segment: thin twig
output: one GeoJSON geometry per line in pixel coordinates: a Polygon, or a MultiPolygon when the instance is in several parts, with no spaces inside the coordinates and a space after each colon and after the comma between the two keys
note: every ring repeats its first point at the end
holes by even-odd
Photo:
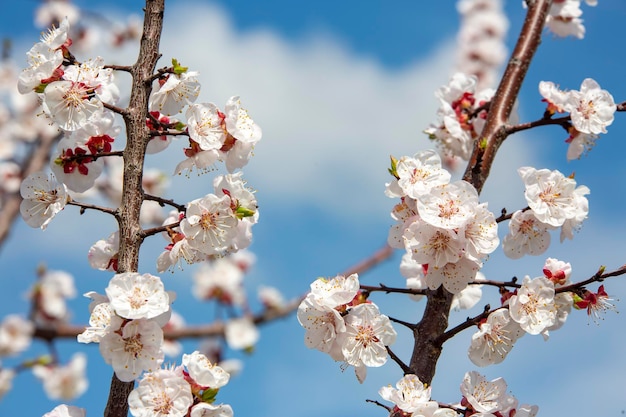
{"type": "Polygon", "coordinates": [[[167,199],[157,196],[149,194],[144,194],[144,199],[158,202],[162,207],[166,205],[172,206],[176,209],[181,213],[186,211],[186,209],[185,205],[178,204],[176,203],[171,199],[167,199]]]}
{"type": "Polygon", "coordinates": [[[565,116],[558,118],[544,118],[534,121],[516,125],[507,126],[505,130],[507,136],[521,131],[531,129],[540,126],[556,125],[560,126],[568,132],[569,132],[569,127],[571,127],[571,116],[565,116]]]}
{"type": "Polygon", "coordinates": [[[393,317],[389,316],[390,321],[397,323],[408,328],[412,330],[415,330],[416,326],[416,324],[410,323],[393,317]]]}
{"type": "Polygon", "coordinates": [[[405,374],[410,374],[411,370],[408,365],[405,364],[387,345],[386,349],[391,359],[398,364],[404,373],[405,374]]]}
{"type": "Polygon", "coordinates": [[[118,210],[116,209],[85,203],[80,202],[73,200],[71,200],[66,204],[76,206],[81,208],[81,214],[83,214],[86,209],[89,209],[98,211],[112,215],[117,218],[119,214],[118,210]]]}
{"type": "Polygon", "coordinates": [[[593,282],[603,282],[606,278],[620,276],[626,274],[626,265],[624,265],[619,268],[613,271],[604,273],[604,267],[599,268],[599,270],[592,276],[586,280],[575,283],[569,285],[556,288],[556,293],[570,292],[574,292],[593,282]]]}
{"type": "MultiPolygon", "coordinates": [[[[501,211],[501,215],[497,218],[495,219],[496,223],[500,223],[507,220],[510,220],[515,213],[516,211],[509,213],[507,213],[507,211],[504,207],[501,211]]],[[[530,209],[528,206],[522,209],[521,208],[521,212],[524,212],[530,209]]]]}
{"type": "Polygon", "coordinates": [[[416,289],[406,288],[388,287],[380,282],[379,286],[374,286],[360,285],[360,289],[365,291],[372,292],[384,292],[388,294],[391,293],[399,293],[415,295],[426,295],[427,291],[426,289],[416,289]]]}
{"type": "Polygon", "coordinates": [[[476,316],[472,318],[468,318],[462,323],[447,331],[437,338],[437,343],[442,344],[453,337],[457,334],[466,329],[479,324],[482,320],[486,318],[492,313],[497,310],[504,308],[508,308],[508,306],[504,307],[500,306],[492,310],[488,303],[484,308],[483,312],[476,316]]]}

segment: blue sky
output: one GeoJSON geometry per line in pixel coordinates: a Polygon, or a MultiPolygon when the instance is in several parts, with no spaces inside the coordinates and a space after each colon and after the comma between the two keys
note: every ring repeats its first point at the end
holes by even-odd
{"type": "MultiPolygon", "coordinates": [[[[249,184],[257,190],[261,216],[251,249],[259,258],[246,283],[253,298],[258,284],[277,286],[288,298],[304,294],[313,278],[337,274],[375,251],[384,243],[391,221],[388,214],[394,202],[383,195],[388,156],[411,154],[431,146],[421,132],[434,118],[436,104],[433,93],[453,72],[455,37],[459,21],[452,2],[374,1],[363,2],[297,2],[272,0],[267,2],[168,2],[163,40],[163,66],[173,57],[201,73],[203,85],[200,101],[213,101],[222,106],[231,95],[238,95],[265,134],[245,172],[249,184]]],[[[548,127],[508,138],[482,196],[493,211],[523,207],[523,188],[515,170],[524,164],[576,173],[577,181],[590,187],[590,217],[573,241],[553,245],[545,255],[510,262],[498,250],[485,265],[484,274],[493,279],[539,275],[547,255],[572,262],[575,278],[585,279],[602,264],[613,270],[624,263],[626,168],[624,164],[626,122],[620,113],[594,150],[580,161],[566,162],[564,136],[560,128],[548,127]]],[[[621,415],[626,374],[622,315],[609,313],[599,327],[589,323],[584,313],[577,313],[546,342],[537,337],[524,336],[503,364],[477,370],[489,378],[504,377],[520,402],[540,405],[540,415],[562,415],[566,410],[575,415],[621,415]]],[[[264,326],[256,352],[245,360],[245,370],[220,392],[217,400],[232,404],[237,416],[259,415],[338,416],[343,415],[380,416],[384,411],[363,401],[378,398],[378,387],[396,382],[402,374],[393,364],[371,370],[365,384],[359,385],[350,370],[343,373],[328,356],[304,347],[302,330],[294,317],[264,326]]],[[[22,297],[34,280],[34,266],[42,261],[51,269],[63,269],[75,275],[79,294],[91,290],[102,292],[111,274],[90,270],[85,256],[89,245],[113,232],[113,221],[95,212],[80,216],[69,206],[43,233],[19,222],[0,254],[0,316],[14,312],[25,313],[28,306],[22,297]]],[[[543,111],[537,89],[539,80],[549,80],[569,89],[577,89],[584,78],[593,77],[619,101],[626,99],[622,70],[625,63],[618,37],[626,15],[626,3],[618,0],[601,0],[596,8],[584,7],[586,40],[558,39],[546,34],[523,87],[519,105],[521,121],[538,119],[543,111]]],[[[447,343],[432,390],[437,401],[452,402],[460,400],[459,385],[465,372],[476,369],[467,358],[471,330],[447,343]]],[[[25,372],[16,379],[14,389],[0,403],[0,415],[40,416],[54,407],[36,381],[25,372]]],[[[40,33],[32,24],[32,13],[37,1],[12,3],[11,12],[0,15],[0,36],[15,38],[14,56],[18,62],[40,33]]],[[[193,267],[163,276],[166,287],[179,293],[176,307],[192,324],[210,320],[215,308],[195,302],[189,289],[193,267]]],[[[111,373],[94,346],[88,346],[90,390],[73,404],[88,408],[88,415],[98,415],[103,407],[111,373]]],[[[407,321],[417,321],[422,307],[397,294],[372,298],[388,314],[407,321]]],[[[209,192],[211,176],[172,179],[171,196],[185,202],[209,192]]],[[[403,286],[396,258],[361,277],[363,283],[403,286]]],[[[107,10],[119,18],[141,11],[142,1],[78,2],[92,10],[107,10]]],[[[507,42],[510,49],[523,19],[522,1],[508,1],[505,9],[512,22],[507,42]]],[[[158,237],[148,241],[142,253],[142,272],[155,273],[154,259],[164,244],[158,237]]],[[[180,157],[173,149],[169,155],[149,158],[147,164],[171,172],[180,157]]],[[[130,64],[135,56],[133,50],[102,52],[108,62],[130,64]]],[[[410,335],[401,328],[394,351],[406,358],[410,353],[410,335]]],[[[71,302],[76,323],[87,321],[87,302],[80,298],[71,302]]],[[[606,283],[609,292],[625,299],[626,287],[618,278],[606,283]]],[[[65,341],[59,345],[62,360],[68,360],[77,344],[65,341]]],[[[482,303],[471,312],[453,313],[452,324],[480,311],[482,303]]],[[[496,305],[497,293],[486,293],[484,301],[496,305]]],[[[185,342],[187,353],[195,349],[196,341],[185,342]]],[[[29,353],[43,352],[45,347],[37,343],[29,353]]]]}

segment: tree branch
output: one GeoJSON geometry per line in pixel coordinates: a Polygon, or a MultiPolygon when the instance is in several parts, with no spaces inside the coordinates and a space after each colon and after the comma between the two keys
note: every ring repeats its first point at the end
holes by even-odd
{"type": "MultiPolygon", "coordinates": [[[[134,272],[138,271],[139,252],[143,239],[139,218],[143,197],[142,179],[146,145],[150,135],[145,122],[149,97],[152,87],[152,78],[159,56],[159,46],[162,29],[164,9],[164,0],[146,0],[143,30],[137,61],[130,69],[132,80],[131,94],[128,107],[122,115],[126,124],[127,142],[123,157],[124,161],[123,188],[118,220],[120,245],[119,249],[118,272],[134,272]]],[[[104,417],[128,417],[128,395],[134,386],[134,382],[122,382],[113,374],[108,401],[104,413],[104,417]]]]}
{"type": "Polygon", "coordinates": [[[72,200],[67,203],[67,205],[71,205],[75,206],[80,207],[80,214],[84,213],[86,209],[90,209],[103,212],[112,215],[117,218],[118,216],[118,210],[106,207],[104,207],[92,204],[84,203],[72,200]]]}
{"type": "MultiPolygon", "coordinates": [[[[479,195],[488,176],[497,151],[507,136],[506,125],[531,61],[540,43],[541,35],[552,0],[537,0],[528,3],[528,11],[518,40],[498,88],[491,102],[484,129],[474,145],[474,149],[463,178],[474,186],[479,195]]],[[[418,376],[423,383],[431,384],[442,349],[442,338],[447,328],[452,295],[441,286],[437,291],[427,291],[427,302],[423,317],[414,331],[414,345],[410,365],[412,372],[418,376]]]]}

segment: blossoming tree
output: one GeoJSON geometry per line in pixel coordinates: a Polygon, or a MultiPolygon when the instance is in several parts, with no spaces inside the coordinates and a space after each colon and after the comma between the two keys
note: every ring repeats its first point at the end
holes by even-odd
{"type": "MultiPolygon", "coordinates": [[[[261,129],[235,95],[222,108],[212,102],[196,103],[201,87],[196,73],[172,57],[171,65],[157,68],[165,0],[146,0],[142,30],[131,25],[116,33],[118,41],[132,40],[141,31],[138,57],[133,65],[110,65],[98,56],[79,61],[73,51],[89,38],[73,30],[74,10],[66,4],[52,2],[40,13],[55,23],[27,53],[28,66],[17,74],[17,91],[24,96],[21,113],[38,116],[35,151],[20,158],[14,142],[7,146],[2,202],[2,241],[18,211],[29,226],[44,229],[69,205],[115,218],[116,230],[90,247],[88,257],[91,267],[114,274],[104,288],[84,294],[90,299],[88,325],[71,326],[65,300],[76,293],[68,273],[43,269],[31,294],[32,309],[27,320],[18,315],[6,316],[0,325],[0,355],[17,355],[28,347],[33,336],[50,342],[72,336],[81,344],[95,343],[113,373],[105,416],[233,416],[231,405],[216,403],[218,391],[230,381],[229,367],[211,348],[183,354],[179,364],[165,365],[165,354],[180,355],[177,341],[187,337],[212,336],[223,338],[231,349],[250,349],[258,337],[256,325],[293,312],[304,329],[304,345],[326,353],[345,367],[353,367],[358,382],[366,380],[368,368],[397,364],[398,383],[380,388],[379,395],[392,406],[372,400],[393,416],[534,416],[539,407],[518,402],[501,377],[491,381],[471,370],[460,383],[460,397],[446,401],[431,398],[433,378],[445,343],[463,331],[474,329],[467,355],[480,368],[502,362],[524,334],[550,337],[576,308],[596,317],[614,307],[603,280],[626,273],[625,267],[607,271],[604,267],[576,280],[569,262],[548,257],[540,274],[500,281],[485,278],[480,269],[499,246],[509,259],[548,253],[553,231],[570,240],[589,215],[589,188],[557,170],[518,167],[527,206],[497,214],[480,197],[500,145],[511,135],[541,126],[558,125],[567,131],[567,158],[572,161],[588,151],[613,122],[615,112],[624,108],[592,78],[583,79],[579,90],[561,90],[555,81],[544,81],[537,86],[545,104],[541,119],[519,122],[514,103],[545,28],[559,36],[585,37],[580,0],[526,1],[526,17],[518,41],[498,83],[497,68],[504,54],[499,43],[505,31],[498,0],[461,0],[457,6],[464,17],[459,72],[435,93],[439,103],[436,121],[424,129],[436,149],[416,151],[412,156],[391,157],[385,195],[395,200],[387,247],[347,273],[315,280],[306,294],[294,303],[285,302],[275,289],[265,287],[260,294],[265,309],[255,314],[248,307],[241,279],[254,260],[247,250],[260,214],[255,194],[243,178],[243,170],[261,138],[261,129]],[[203,263],[194,277],[194,293],[200,300],[213,300],[238,312],[225,321],[198,328],[183,325],[172,309],[176,294],[167,290],[160,277],[140,270],[140,249],[145,240],[165,237],[165,250],[153,261],[157,272],[175,271],[183,264],[203,263]],[[212,191],[182,204],[162,196],[163,177],[143,169],[146,155],[165,151],[175,138],[187,140],[173,172],[184,175],[196,170],[209,177],[220,163],[226,172],[212,177],[212,191]],[[400,266],[407,287],[363,284],[358,276],[396,249],[404,253],[400,266]],[[421,319],[390,317],[373,301],[382,293],[406,294],[425,305],[421,319]],[[500,304],[458,323],[450,323],[450,310],[472,308],[490,288],[499,294],[500,304]],[[414,336],[409,358],[403,358],[395,351],[400,326],[414,336]],[[128,98],[123,98],[115,77],[122,72],[131,76],[128,98]],[[467,163],[462,179],[452,180],[452,167],[467,163]],[[108,204],[85,202],[98,191],[108,204]],[[509,226],[502,240],[497,233],[501,223],[509,226]]],[[[0,391],[7,392],[16,372],[30,368],[51,398],[67,401],[86,390],[84,353],[76,353],[67,365],[61,364],[53,351],[17,368],[0,368],[0,391]]],[[[85,410],[64,403],[45,415],[49,417],[84,416],[85,410]]]]}

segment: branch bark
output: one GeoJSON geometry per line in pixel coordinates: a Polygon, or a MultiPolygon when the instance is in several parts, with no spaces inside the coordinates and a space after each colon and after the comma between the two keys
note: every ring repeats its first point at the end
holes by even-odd
{"type": "MultiPolygon", "coordinates": [[[[146,145],[149,139],[149,130],[146,125],[146,117],[153,76],[159,56],[159,46],[162,29],[164,10],[164,0],[146,0],[144,23],[138,58],[136,62],[130,69],[132,84],[129,106],[122,114],[126,126],[127,136],[127,144],[123,154],[124,166],[122,200],[120,205],[118,218],[120,242],[118,265],[118,272],[136,272],[138,268],[139,250],[143,240],[139,216],[143,198],[142,178],[146,145]]],[[[126,417],[128,413],[128,404],[127,399],[134,386],[134,382],[123,382],[113,375],[107,404],[104,413],[104,417],[126,417]]]]}
{"type": "MultiPolygon", "coordinates": [[[[508,120],[531,61],[538,47],[548,11],[553,0],[528,0],[528,11],[519,37],[500,84],[491,103],[485,126],[480,136],[474,145],[474,149],[463,178],[474,186],[479,194],[488,176],[497,151],[508,135],[507,128],[508,120]]],[[[436,290],[427,292],[427,303],[423,317],[414,330],[415,343],[409,366],[412,372],[418,376],[423,383],[430,385],[435,374],[437,363],[442,350],[443,340],[442,336],[448,326],[450,308],[453,296],[442,287],[436,290]]]]}

